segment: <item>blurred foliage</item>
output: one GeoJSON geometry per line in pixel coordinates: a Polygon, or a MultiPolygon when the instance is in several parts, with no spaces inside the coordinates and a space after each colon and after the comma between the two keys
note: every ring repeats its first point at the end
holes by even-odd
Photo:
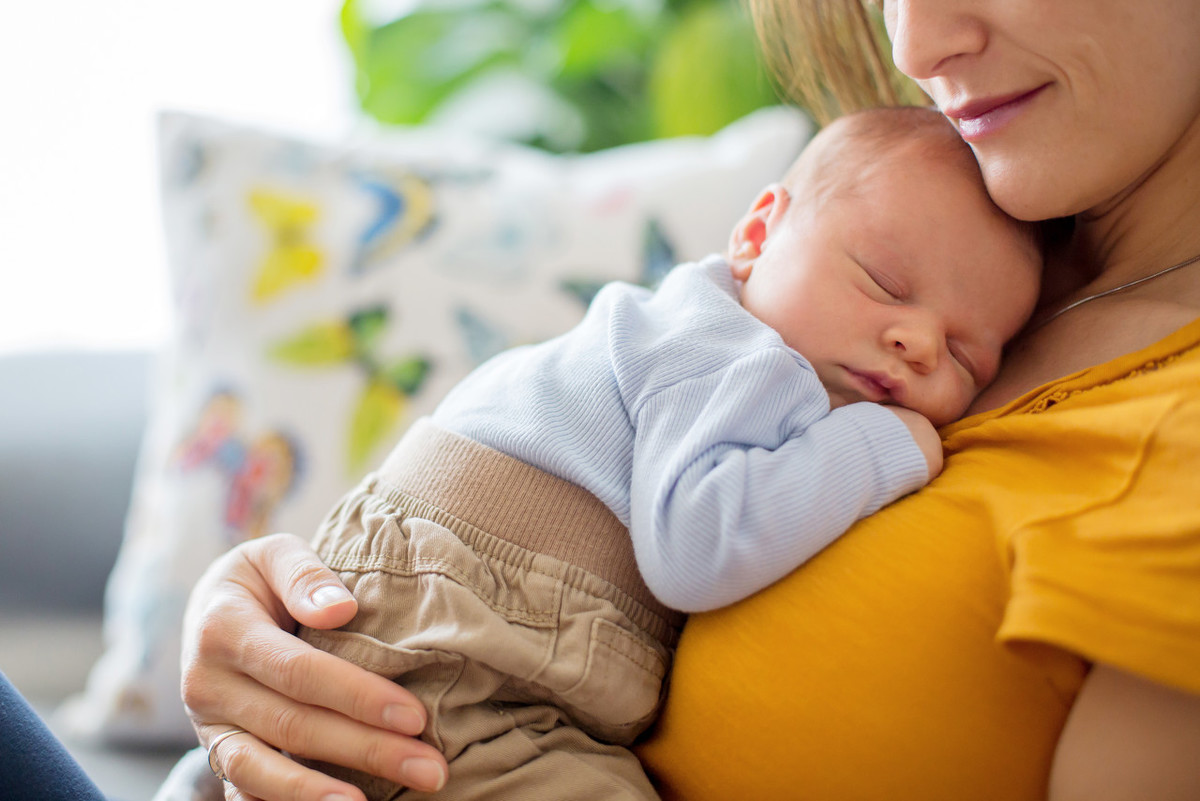
{"type": "Polygon", "coordinates": [[[709,134],[755,109],[780,102],[761,60],[751,22],[738,0],[417,0],[404,5],[391,0],[345,0],[341,14],[342,33],[354,58],[358,96],[365,112],[383,123],[418,124],[442,117],[466,96],[479,99],[491,94],[527,101],[503,103],[483,115],[520,117],[496,124],[491,131],[554,151],[592,151],[621,144],[675,135],[709,134]],[[507,95],[497,88],[502,76],[507,95]]]}

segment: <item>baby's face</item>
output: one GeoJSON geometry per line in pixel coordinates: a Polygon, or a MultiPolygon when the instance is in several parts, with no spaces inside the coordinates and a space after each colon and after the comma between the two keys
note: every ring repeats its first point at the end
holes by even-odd
{"type": "Polygon", "coordinates": [[[822,203],[793,199],[791,213],[770,233],[743,286],[742,301],[747,310],[777,330],[787,344],[809,359],[829,393],[834,408],[860,400],[909,406],[940,426],[961,416],[977,393],[996,376],[1004,344],[1022,328],[1036,301],[1041,263],[1034,244],[992,206],[978,182],[958,165],[908,157],[877,165],[872,177],[822,203]]]}

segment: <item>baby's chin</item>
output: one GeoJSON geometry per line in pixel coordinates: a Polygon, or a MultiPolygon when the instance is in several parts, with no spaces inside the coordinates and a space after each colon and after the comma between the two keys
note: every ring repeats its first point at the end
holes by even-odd
{"type": "Polygon", "coordinates": [[[826,390],[829,398],[830,411],[860,401],[862,398],[852,398],[842,393],[835,390],[826,390]]]}

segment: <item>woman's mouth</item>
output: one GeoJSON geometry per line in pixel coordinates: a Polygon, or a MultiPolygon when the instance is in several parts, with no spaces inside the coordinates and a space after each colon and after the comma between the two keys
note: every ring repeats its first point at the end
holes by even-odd
{"type": "Polygon", "coordinates": [[[1010,121],[1023,112],[1030,102],[1050,84],[1044,84],[1032,90],[977,100],[943,110],[946,116],[956,121],[961,136],[968,142],[974,142],[996,133],[1010,121]]]}

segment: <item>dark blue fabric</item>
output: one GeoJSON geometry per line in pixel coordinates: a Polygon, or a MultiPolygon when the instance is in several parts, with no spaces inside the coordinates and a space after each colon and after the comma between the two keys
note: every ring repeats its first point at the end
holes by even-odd
{"type": "Polygon", "coordinates": [[[105,797],[4,675],[0,672],[0,800],[9,801],[105,801],[105,797]]]}

